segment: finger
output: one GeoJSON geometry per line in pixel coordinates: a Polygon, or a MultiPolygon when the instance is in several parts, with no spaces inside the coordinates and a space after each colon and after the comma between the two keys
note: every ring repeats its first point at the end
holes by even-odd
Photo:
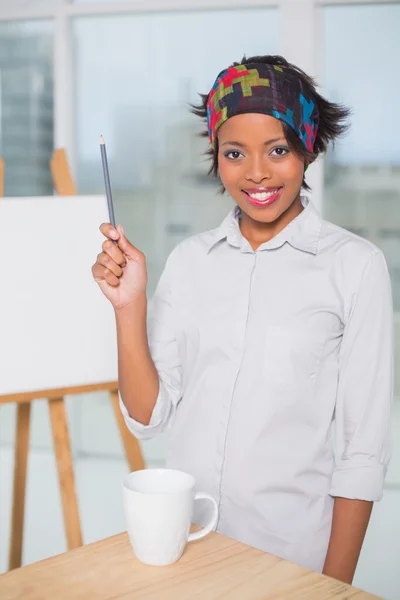
{"type": "Polygon", "coordinates": [[[122,226],[118,225],[117,227],[119,235],[118,246],[126,256],[140,262],[141,261],[145,260],[144,254],[137,248],[130,243],[126,237],[123,231],[122,226]]]}
{"type": "Polygon", "coordinates": [[[121,266],[125,266],[126,262],[125,256],[121,249],[115,244],[109,240],[105,240],[102,245],[103,252],[110,256],[112,260],[116,263],[121,266]]]}
{"type": "Polygon", "coordinates": [[[104,223],[100,225],[100,230],[103,235],[109,239],[114,240],[118,240],[120,236],[120,232],[109,223],[104,223]]]}
{"type": "Polygon", "coordinates": [[[120,281],[118,277],[113,274],[108,268],[103,266],[97,263],[92,267],[92,273],[97,283],[101,284],[105,281],[110,285],[114,287],[118,286],[120,281]]]}
{"type": "Polygon", "coordinates": [[[116,263],[114,261],[109,255],[103,252],[98,255],[97,259],[97,263],[105,267],[112,272],[115,276],[120,277],[122,277],[121,276],[123,272],[122,268],[116,263]]]}

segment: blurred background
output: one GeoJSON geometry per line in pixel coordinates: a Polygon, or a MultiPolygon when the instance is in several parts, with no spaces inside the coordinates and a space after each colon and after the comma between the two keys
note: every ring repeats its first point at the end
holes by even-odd
{"type": "MultiPolygon", "coordinates": [[[[400,91],[400,1],[248,0],[0,0],[0,154],[6,163],[5,196],[54,194],[48,163],[54,147],[65,147],[79,194],[104,193],[98,138],[103,133],[107,146],[117,221],[122,223],[129,238],[146,253],[149,272],[149,296],[153,292],[168,253],[185,237],[218,225],[232,206],[229,197],[217,195],[218,184],[207,175],[206,141],[197,136],[204,126],[189,111],[189,103],[198,102],[198,92],[207,93],[219,71],[246,55],[281,54],[314,76],[326,96],[353,108],[352,126],[348,134],[309,170],[313,201],[324,217],[374,242],[384,251],[391,274],[395,309],[396,373],[393,430],[393,457],[386,481],[384,499],[375,506],[354,584],[390,600],[400,599],[400,508],[400,124],[398,102],[400,91]]],[[[128,469],[107,393],[96,393],[67,400],[83,538],[87,543],[124,530],[120,496],[120,479],[128,469]]],[[[34,403],[29,462],[23,564],[30,563],[66,550],[66,546],[47,406],[43,399],[34,403]]],[[[10,529],[15,406],[0,405],[0,572],[6,570],[10,529]]],[[[141,444],[147,466],[163,465],[163,442],[161,438],[141,444]]]]}

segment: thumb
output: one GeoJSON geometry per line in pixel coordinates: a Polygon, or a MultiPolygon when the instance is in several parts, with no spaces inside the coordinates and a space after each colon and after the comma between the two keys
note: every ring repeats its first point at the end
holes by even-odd
{"type": "Polygon", "coordinates": [[[117,229],[120,234],[118,241],[118,246],[126,256],[133,259],[137,259],[140,253],[140,251],[129,242],[124,233],[123,229],[121,225],[117,225],[117,229]]]}

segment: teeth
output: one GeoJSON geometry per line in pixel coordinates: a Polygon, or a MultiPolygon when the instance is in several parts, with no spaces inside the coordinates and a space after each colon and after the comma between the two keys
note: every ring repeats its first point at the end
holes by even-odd
{"type": "Polygon", "coordinates": [[[275,190],[271,192],[265,192],[249,194],[250,197],[258,201],[265,201],[273,195],[276,194],[277,190],[275,190]]]}

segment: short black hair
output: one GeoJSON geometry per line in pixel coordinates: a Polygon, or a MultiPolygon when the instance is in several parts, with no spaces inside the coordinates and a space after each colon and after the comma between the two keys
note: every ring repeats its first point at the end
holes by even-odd
{"type": "MultiPolygon", "coordinates": [[[[290,63],[283,57],[279,55],[266,55],[264,56],[243,57],[240,63],[234,62],[229,68],[242,64],[246,65],[254,63],[283,66],[301,80],[305,88],[314,100],[319,112],[319,125],[313,152],[308,151],[291,127],[282,121],[282,127],[290,149],[297,155],[308,162],[312,162],[322,153],[326,152],[329,143],[334,141],[349,128],[348,118],[352,112],[349,108],[341,104],[330,102],[320,95],[316,90],[317,85],[314,79],[308,75],[298,67],[290,63]]],[[[191,105],[192,112],[207,122],[207,105],[209,94],[199,94],[202,100],[199,105],[191,105]]],[[[210,156],[212,163],[208,173],[218,177],[218,139],[216,139],[215,148],[208,149],[206,154],[210,156]]],[[[311,190],[303,176],[302,189],[311,190]]],[[[203,137],[208,137],[207,129],[200,134],[203,137]]],[[[223,185],[220,192],[224,192],[223,185]]],[[[220,74],[227,70],[226,68],[220,74]]]]}

